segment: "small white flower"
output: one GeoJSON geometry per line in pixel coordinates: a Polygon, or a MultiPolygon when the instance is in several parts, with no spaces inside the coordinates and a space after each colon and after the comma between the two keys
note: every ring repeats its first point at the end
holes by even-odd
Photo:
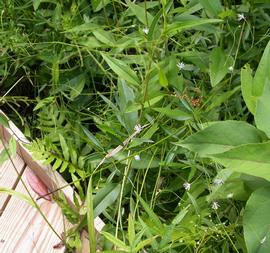
{"type": "Polygon", "coordinates": [[[266,236],[264,236],[260,242],[262,245],[266,240],[266,236]]]}
{"type": "Polygon", "coordinates": [[[217,186],[224,184],[224,180],[223,179],[219,179],[217,178],[213,180],[213,184],[217,186]]]}
{"type": "Polygon", "coordinates": [[[143,32],[147,35],[149,33],[149,29],[146,27],[147,28],[143,28],[143,32]]]}
{"type": "Polygon", "coordinates": [[[135,125],[134,130],[138,133],[140,133],[142,129],[142,126],[140,124],[136,124],[138,125],[135,125]]]}
{"type": "Polygon", "coordinates": [[[233,66],[230,66],[228,69],[229,72],[233,72],[234,68],[233,66]]]}
{"type": "Polygon", "coordinates": [[[185,68],[185,64],[183,62],[179,62],[177,65],[177,67],[180,69],[178,70],[183,70],[185,68]]]}
{"type": "Polygon", "coordinates": [[[191,184],[187,182],[186,181],[183,185],[183,186],[187,192],[188,191],[189,191],[191,187],[191,184]]]}
{"type": "Polygon", "coordinates": [[[141,159],[139,155],[135,155],[134,158],[136,161],[142,160],[141,159]]]}
{"type": "Polygon", "coordinates": [[[227,198],[232,198],[233,197],[233,193],[229,193],[227,196],[227,198]]]}
{"type": "Polygon", "coordinates": [[[212,206],[212,209],[216,210],[221,206],[215,201],[213,202],[211,208],[212,206]]]}
{"type": "Polygon", "coordinates": [[[131,28],[135,28],[136,26],[136,24],[132,24],[131,27],[131,28]]]}
{"type": "Polygon", "coordinates": [[[243,13],[239,14],[237,14],[237,19],[238,21],[245,20],[245,17],[243,13]]]}

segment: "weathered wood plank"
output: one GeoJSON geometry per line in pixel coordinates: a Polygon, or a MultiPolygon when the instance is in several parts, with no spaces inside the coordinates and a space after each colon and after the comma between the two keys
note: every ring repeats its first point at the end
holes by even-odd
{"type": "MultiPolygon", "coordinates": [[[[12,163],[11,160],[8,160],[1,165],[0,168],[0,188],[4,188],[13,189],[15,188],[18,182],[18,179],[19,175],[17,175],[21,173],[25,163],[18,155],[16,157],[12,158],[12,163]],[[13,164],[15,165],[16,169],[14,168],[13,164]]],[[[10,198],[10,196],[3,192],[0,192],[0,217],[4,210],[10,198]]],[[[1,142],[0,145],[0,153],[3,149],[2,143],[1,142]]]]}
{"type": "MultiPolygon", "coordinates": [[[[2,136],[6,139],[4,140],[9,140],[13,136],[17,140],[18,146],[18,153],[29,167],[31,169],[35,172],[38,177],[42,179],[46,186],[52,191],[68,184],[66,182],[60,174],[55,171],[52,171],[51,166],[46,166],[42,164],[42,161],[37,161],[33,159],[31,153],[23,145],[29,142],[25,137],[21,131],[17,128],[13,122],[9,120],[9,124],[10,128],[8,129],[4,128],[0,129],[0,135],[2,130],[2,136]]],[[[70,201],[72,204],[73,196],[73,191],[72,187],[68,186],[61,189],[61,190],[70,201]]],[[[99,233],[105,225],[105,224],[99,217],[95,217],[95,228],[99,233]]],[[[1,114],[5,115],[1,110],[0,111],[1,114]]]]}
{"type": "MultiPolygon", "coordinates": [[[[60,242],[60,238],[53,232],[37,209],[20,199],[15,197],[12,197],[7,206],[3,214],[0,218],[0,252],[4,252],[45,253],[60,253],[64,252],[64,247],[59,249],[55,249],[52,247],[60,242]]],[[[45,216],[60,237],[65,228],[70,226],[66,221],[64,225],[64,219],[60,207],[58,207],[56,203],[47,201],[41,198],[37,203],[45,216]]],[[[20,180],[16,190],[26,195],[29,195],[20,180]]],[[[24,174],[22,178],[27,186],[27,188],[34,199],[38,197],[32,190],[25,179],[24,174]]]]}
{"type": "MultiPolygon", "coordinates": [[[[0,125],[0,136],[7,141],[12,137],[16,138],[17,144],[17,152],[22,159],[37,176],[42,179],[42,180],[47,186],[51,191],[58,189],[67,184],[60,174],[55,171],[52,171],[51,166],[44,166],[41,161],[37,161],[32,158],[32,154],[23,145],[29,142],[25,137],[21,131],[9,120],[9,128],[5,128],[0,125]]],[[[63,188],[61,190],[70,201],[70,203],[73,203],[73,195],[74,193],[72,187],[68,186],[63,188]]],[[[95,217],[95,229],[99,232],[101,231],[105,224],[99,217],[95,217]]],[[[88,244],[87,233],[84,232],[84,235],[82,235],[83,251],[82,249],[81,253],[88,252],[88,244]]],[[[1,236],[0,239],[0,252],[4,252],[1,249],[1,236]]],[[[0,111],[1,114],[5,115],[1,110],[0,111]]],[[[23,250],[18,252],[28,252],[23,250]]],[[[2,230],[0,228],[0,237],[2,230]]],[[[51,231],[48,231],[49,234],[52,234],[51,231]]],[[[43,252],[52,252],[46,250],[43,252]]],[[[49,216],[52,213],[48,213],[49,216]]],[[[35,251],[29,251],[32,252],[37,252],[35,251]]],[[[1,228],[1,221],[0,226],[1,228]]]]}

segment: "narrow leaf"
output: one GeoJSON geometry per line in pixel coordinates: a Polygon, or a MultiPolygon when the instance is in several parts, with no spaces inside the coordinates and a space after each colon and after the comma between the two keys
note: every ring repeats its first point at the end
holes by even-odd
{"type": "Polygon", "coordinates": [[[217,17],[218,15],[222,10],[222,6],[220,0],[201,0],[199,1],[206,11],[206,13],[209,15],[207,16],[213,17],[217,17]]]}
{"type": "Polygon", "coordinates": [[[109,56],[104,53],[101,53],[101,54],[103,58],[114,72],[121,78],[134,85],[139,86],[140,82],[136,74],[127,64],[122,61],[109,56]]]}
{"type": "Polygon", "coordinates": [[[65,160],[68,161],[69,161],[70,156],[69,155],[69,149],[67,144],[66,141],[62,135],[63,134],[59,134],[60,145],[61,145],[63,155],[65,160]]]}
{"type": "Polygon", "coordinates": [[[36,205],[34,201],[28,196],[26,195],[11,189],[1,187],[0,190],[1,193],[6,193],[6,194],[14,196],[24,201],[30,205],[34,207],[36,207],[36,205]]]}
{"type": "Polygon", "coordinates": [[[128,6],[136,17],[137,17],[138,20],[146,26],[147,26],[152,23],[154,18],[153,17],[146,9],[140,6],[135,4],[132,2],[128,0],[127,3],[128,6]]]}
{"type": "Polygon", "coordinates": [[[178,21],[171,23],[173,24],[168,25],[166,32],[170,36],[172,36],[179,32],[181,32],[188,29],[196,28],[199,26],[207,24],[223,22],[219,19],[197,19],[195,20],[188,20],[177,22],[178,21]]]}
{"type": "Polygon", "coordinates": [[[101,234],[107,239],[111,242],[121,250],[123,250],[127,252],[130,252],[130,248],[129,247],[125,245],[125,243],[120,240],[116,237],[107,232],[103,231],[101,231],[101,234]]]}
{"type": "Polygon", "coordinates": [[[132,245],[134,244],[135,238],[135,229],[134,220],[132,214],[129,214],[128,221],[128,236],[129,244],[132,245]]]}
{"type": "Polygon", "coordinates": [[[120,184],[107,184],[103,189],[99,190],[97,194],[95,196],[93,201],[94,211],[94,217],[96,217],[106,210],[107,207],[112,205],[117,199],[119,195],[120,189],[120,184]]]}
{"type": "Polygon", "coordinates": [[[98,12],[99,11],[103,8],[112,1],[110,0],[91,0],[91,2],[94,12],[98,12]]]}
{"type": "Polygon", "coordinates": [[[92,177],[90,177],[90,178],[87,189],[87,196],[86,200],[87,212],[87,225],[89,234],[89,238],[90,252],[96,252],[96,238],[94,224],[94,216],[93,205],[93,201],[92,182],[92,177]]]}
{"type": "Polygon", "coordinates": [[[192,119],[192,114],[187,113],[179,109],[171,109],[167,107],[165,108],[152,108],[156,111],[159,112],[164,115],[170,118],[177,120],[182,121],[190,119],[192,119]]]}

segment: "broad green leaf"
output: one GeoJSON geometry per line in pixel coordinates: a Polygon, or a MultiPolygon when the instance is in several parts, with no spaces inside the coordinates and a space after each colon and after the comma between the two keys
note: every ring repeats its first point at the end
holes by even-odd
{"type": "Polygon", "coordinates": [[[179,109],[172,109],[165,107],[167,108],[154,108],[152,109],[170,118],[177,120],[182,121],[190,119],[194,118],[193,117],[193,115],[183,111],[179,109]]]}
{"type": "Polygon", "coordinates": [[[207,16],[213,17],[217,17],[218,15],[222,10],[222,6],[220,0],[201,0],[199,1],[204,8],[206,12],[209,15],[207,16]]]}
{"type": "Polygon", "coordinates": [[[91,2],[94,12],[98,12],[99,11],[103,8],[112,1],[110,0],[91,0],[91,2]]]}
{"type": "Polygon", "coordinates": [[[254,143],[258,143],[263,141],[267,139],[263,132],[260,131],[251,125],[245,122],[239,121],[224,121],[215,123],[208,127],[190,136],[183,141],[178,142],[176,144],[189,149],[191,151],[199,153],[200,156],[206,156],[212,154],[216,154],[221,153],[243,144],[254,143]]]}
{"type": "Polygon", "coordinates": [[[245,67],[241,69],[241,85],[242,95],[245,102],[250,112],[254,115],[256,111],[256,100],[257,98],[253,95],[252,90],[253,79],[252,75],[252,71],[249,66],[250,65],[246,65],[245,67]]]}
{"type": "Polygon", "coordinates": [[[167,26],[167,30],[164,32],[170,36],[172,36],[176,34],[185,30],[194,28],[207,24],[223,22],[219,19],[198,19],[196,20],[191,20],[179,21],[181,22],[176,21],[171,24],[167,26]]]}
{"type": "Polygon", "coordinates": [[[255,117],[255,121],[257,128],[265,132],[268,137],[270,138],[270,116],[269,118],[270,112],[270,79],[269,79],[267,84],[265,84],[263,93],[259,98],[258,96],[257,103],[255,117]]]}
{"type": "Polygon", "coordinates": [[[9,127],[8,119],[2,114],[1,113],[0,111],[0,125],[1,125],[7,128],[9,127]]]}
{"type": "Polygon", "coordinates": [[[228,68],[233,65],[233,59],[230,57],[226,56],[226,55],[221,48],[217,48],[213,49],[210,55],[210,64],[209,69],[210,75],[210,79],[212,87],[216,86],[219,82],[220,83],[227,73],[228,72],[228,68]]]}
{"type": "Polygon", "coordinates": [[[207,197],[207,202],[211,202],[217,199],[232,199],[236,200],[245,201],[249,198],[250,192],[245,182],[242,178],[242,174],[238,172],[233,171],[230,169],[223,169],[218,172],[218,173],[210,186],[210,193],[207,197]],[[219,184],[220,183],[215,183],[215,179],[218,182],[222,182],[219,184]]]}
{"type": "Polygon", "coordinates": [[[248,201],[247,202],[246,207],[244,213],[243,220],[244,236],[248,252],[249,253],[269,253],[270,245],[270,197],[269,199],[270,193],[270,187],[263,187],[265,188],[260,188],[252,193],[248,201]]]}
{"type": "Polygon", "coordinates": [[[121,78],[134,85],[139,86],[140,84],[140,82],[136,74],[127,64],[122,61],[109,56],[104,53],[101,53],[101,54],[103,58],[114,72],[121,78]]]}
{"type": "Polygon", "coordinates": [[[262,57],[259,64],[255,74],[254,79],[253,92],[254,96],[261,96],[264,91],[264,87],[267,85],[269,88],[270,86],[270,73],[269,69],[270,63],[270,41],[269,41],[265,49],[262,57]]]}
{"type": "Polygon", "coordinates": [[[270,136],[270,129],[269,125],[270,121],[268,116],[270,111],[270,102],[269,98],[270,92],[270,73],[269,69],[270,63],[270,40],[265,49],[262,57],[259,64],[256,72],[254,78],[252,78],[251,71],[247,65],[245,69],[242,69],[241,75],[242,89],[243,97],[249,109],[254,115],[255,121],[258,128],[262,130],[266,133],[269,138],[270,136]]]}
{"type": "Polygon", "coordinates": [[[217,154],[212,154],[211,156],[215,161],[220,163],[229,169],[242,173],[244,173],[258,177],[261,177],[269,181],[270,181],[270,142],[263,143],[252,143],[238,146],[227,151],[223,153],[217,154]]]}

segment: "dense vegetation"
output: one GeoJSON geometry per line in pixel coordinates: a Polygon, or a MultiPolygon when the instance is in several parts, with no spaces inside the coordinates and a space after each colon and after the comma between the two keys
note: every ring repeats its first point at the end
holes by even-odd
{"type": "MultiPolygon", "coordinates": [[[[3,0],[0,4],[1,13],[0,96],[1,107],[33,142],[30,148],[36,158],[43,160],[61,173],[77,192],[85,205],[77,205],[77,210],[70,210],[64,200],[59,200],[65,214],[75,224],[81,224],[67,234],[67,245],[69,250],[80,247],[79,233],[83,223],[90,228],[93,221],[92,213],[101,217],[107,223],[96,245],[105,252],[224,252],[269,252],[270,192],[270,130],[269,125],[270,99],[270,46],[269,42],[270,3],[266,0],[162,0],[158,1],[80,0],[3,0]]],[[[91,252],[95,252],[95,237],[90,229],[91,252]]]]}

